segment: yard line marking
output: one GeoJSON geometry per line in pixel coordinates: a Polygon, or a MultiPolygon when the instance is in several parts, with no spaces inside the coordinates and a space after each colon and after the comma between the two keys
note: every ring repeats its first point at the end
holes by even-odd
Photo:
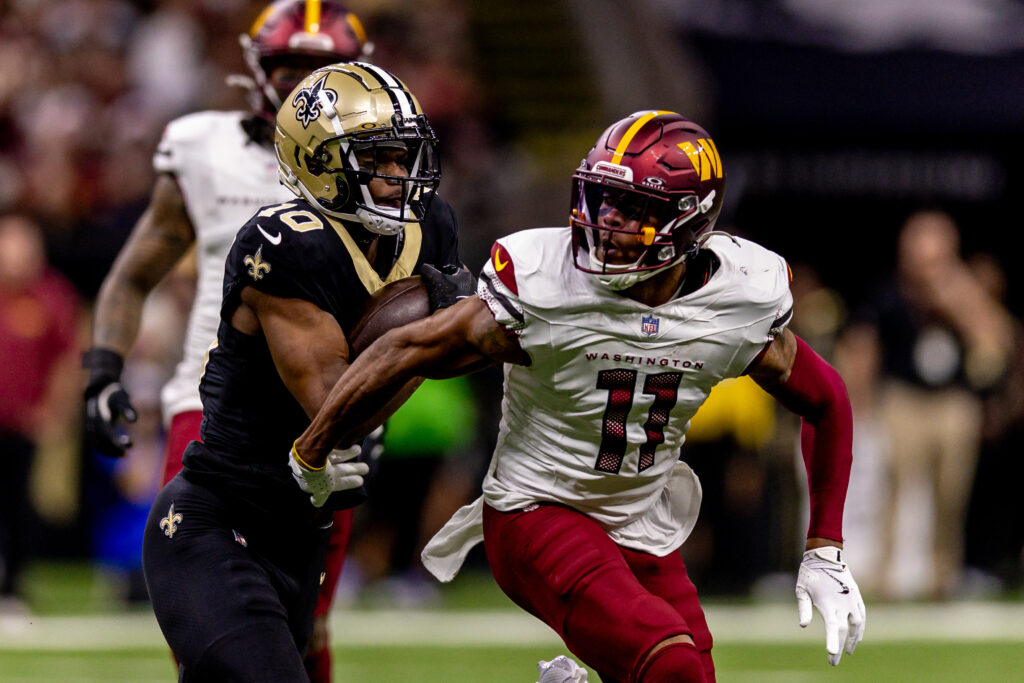
{"type": "MultiPolygon", "coordinates": [[[[470,611],[335,610],[331,615],[332,644],[336,646],[385,646],[480,647],[500,645],[517,646],[545,645],[560,646],[560,640],[548,627],[526,613],[508,610],[470,611]]],[[[1024,603],[953,603],[938,605],[869,605],[865,644],[909,640],[954,641],[1001,641],[1024,642],[1024,603]]],[[[0,616],[0,650],[115,650],[165,647],[163,637],[151,612],[131,612],[119,614],[84,616],[0,616]]],[[[745,606],[709,604],[705,605],[709,624],[717,643],[788,643],[821,642],[824,631],[818,614],[807,629],[798,628],[795,604],[769,604],[745,606]]]]}

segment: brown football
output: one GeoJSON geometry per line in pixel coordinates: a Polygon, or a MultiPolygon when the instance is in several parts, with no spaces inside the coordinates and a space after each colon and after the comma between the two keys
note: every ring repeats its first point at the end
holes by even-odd
{"type": "Polygon", "coordinates": [[[420,276],[416,275],[387,284],[372,295],[366,302],[355,325],[347,336],[353,359],[377,339],[389,330],[426,317],[430,314],[427,291],[420,276]]]}

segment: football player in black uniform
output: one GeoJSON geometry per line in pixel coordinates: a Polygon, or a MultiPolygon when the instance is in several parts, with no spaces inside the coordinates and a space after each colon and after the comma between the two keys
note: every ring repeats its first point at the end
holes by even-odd
{"type": "Polygon", "coordinates": [[[379,67],[358,63],[332,65],[313,72],[295,88],[278,113],[275,140],[282,180],[296,195],[296,200],[260,208],[237,235],[227,258],[220,326],[200,384],[203,403],[202,442],[192,441],[184,454],[184,470],[157,495],[148,520],[143,547],[144,569],[158,623],[180,663],[182,681],[306,681],[301,654],[307,646],[333,511],[356,504],[367,465],[357,460],[358,447],[332,454],[324,468],[310,468],[290,450],[349,363],[347,336],[368,296],[388,283],[418,273],[423,275],[434,308],[454,303],[455,292],[472,290],[472,277],[459,260],[456,219],[450,207],[434,194],[440,179],[435,137],[416,99],[398,79],[379,67]]]}

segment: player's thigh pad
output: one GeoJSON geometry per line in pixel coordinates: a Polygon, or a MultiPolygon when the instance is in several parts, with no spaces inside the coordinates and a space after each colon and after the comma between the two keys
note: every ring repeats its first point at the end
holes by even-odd
{"type": "Polygon", "coordinates": [[[485,549],[497,583],[516,603],[541,619],[559,633],[570,650],[590,666],[617,680],[629,681],[649,650],[664,639],[692,632],[683,617],[664,600],[645,589],[629,567],[620,550],[597,523],[583,514],[562,506],[542,505],[532,510],[503,513],[486,506],[484,512],[485,549]]]}
{"type": "Polygon", "coordinates": [[[709,654],[712,648],[713,640],[702,608],[700,604],[697,589],[688,576],[681,554],[677,551],[661,557],[620,547],[622,554],[633,573],[649,592],[664,599],[683,617],[690,629],[690,634],[698,651],[709,654]]]}
{"type": "Polygon", "coordinates": [[[303,601],[300,582],[281,572],[250,547],[250,540],[231,526],[226,505],[206,489],[190,484],[178,475],[158,494],[148,518],[143,540],[143,563],[153,608],[162,631],[176,657],[183,664],[187,681],[220,680],[305,681],[300,651],[305,648],[311,626],[316,584],[315,578],[303,601]]]}

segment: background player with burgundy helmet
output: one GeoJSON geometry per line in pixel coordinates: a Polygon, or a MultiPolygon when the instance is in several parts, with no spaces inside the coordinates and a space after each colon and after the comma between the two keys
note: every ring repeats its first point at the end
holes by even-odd
{"type": "MultiPolygon", "coordinates": [[[[96,303],[91,349],[85,353],[84,364],[89,370],[86,431],[91,446],[109,456],[122,456],[131,443],[129,436],[114,429],[120,417],[133,422],[135,412],[119,380],[123,361],[135,342],[146,295],[172,270],[193,244],[197,246],[197,285],[180,364],[162,392],[163,415],[168,428],[162,485],[180,471],[182,454],[187,444],[198,437],[202,411],[198,385],[204,356],[217,331],[225,258],[235,234],[258,207],[293,197],[280,183],[273,145],[273,119],[283,99],[308,72],[323,65],[366,57],[367,40],[358,18],[334,0],[280,0],[267,6],[240,40],[251,76],[232,79],[249,87],[250,112],[203,111],[174,120],[166,127],[153,159],[158,175],[147,211],[142,215],[104,282],[96,303]]],[[[313,681],[330,681],[327,615],[340,570],[351,524],[351,511],[339,511],[317,614],[315,636],[306,659],[313,681]]]]}
{"type": "Polygon", "coordinates": [[[483,539],[495,580],[515,602],[557,630],[571,651],[608,681],[642,683],[714,680],[712,640],[698,597],[678,551],[696,521],[702,493],[698,479],[678,457],[690,420],[717,382],[746,373],[804,420],[802,445],[812,502],[808,535],[796,589],[800,625],[810,623],[813,604],[825,620],[827,658],[834,665],[862,639],[865,608],[842,552],[842,518],[851,461],[852,417],[844,383],[835,371],[787,328],[792,310],[788,266],[781,257],[750,241],[712,231],[724,198],[725,176],[716,146],[703,128],[671,111],[640,111],[608,127],[574,176],[572,213],[569,227],[526,230],[497,240],[480,276],[476,294],[426,319],[388,332],[363,353],[334,387],[322,410],[292,448],[309,465],[321,465],[332,448],[353,440],[349,433],[411,377],[443,377],[504,363],[505,388],[499,436],[480,500],[461,509],[425,548],[423,562],[441,581],[453,578],[471,547],[483,539]]]}

